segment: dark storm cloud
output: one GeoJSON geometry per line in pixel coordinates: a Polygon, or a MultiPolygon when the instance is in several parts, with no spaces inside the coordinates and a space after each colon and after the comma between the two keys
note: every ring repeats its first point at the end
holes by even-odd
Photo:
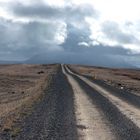
{"type": "Polygon", "coordinates": [[[74,52],[77,51],[78,51],[78,52],[82,50],[82,47],[77,44],[80,42],[84,42],[82,41],[87,42],[88,42],[90,41],[89,36],[90,32],[91,33],[88,25],[84,24],[86,25],[82,28],[78,28],[72,25],[68,25],[67,28],[67,35],[68,35],[65,41],[62,45],[65,50],[74,52]]]}
{"type": "Polygon", "coordinates": [[[30,63],[55,63],[63,63],[78,64],[93,65],[102,66],[121,67],[130,67],[130,65],[122,59],[119,58],[128,56],[128,54],[129,50],[125,49],[124,50],[121,46],[113,47],[98,45],[94,46],[90,45],[90,47],[78,46],[78,43],[82,41],[89,42],[90,40],[88,36],[89,33],[90,35],[90,31],[88,28],[88,24],[84,33],[82,28],[80,29],[70,25],[67,26],[68,30],[68,36],[66,40],[62,45],[63,47],[63,51],[52,51],[54,52],[48,51],[49,52],[39,54],[34,56],[27,61],[25,62],[30,63]]]}
{"type": "Polygon", "coordinates": [[[64,51],[55,51],[51,52],[49,51],[45,53],[38,54],[32,57],[28,60],[27,59],[26,63],[63,63],[76,64],[93,65],[99,66],[114,67],[129,67],[133,66],[123,59],[125,57],[128,55],[125,56],[126,52],[124,49],[120,48],[113,48],[108,51],[108,47],[100,46],[95,46],[97,47],[87,49],[85,48],[84,48],[78,52],[79,51],[70,51],[66,50],[64,51]],[[121,52],[121,54],[118,53],[121,52]],[[113,55],[110,55],[111,54],[113,55]]]}
{"type": "Polygon", "coordinates": [[[56,30],[58,30],[60,25],[58,24],[47,23],[35,22],[23,23],[21,24],[15,23],[11,21],[0,20],[0,30],[4,32],[5,33],[0,35],[1,42],[0,47],[2,54],[4,54],[0,56],[5,56],[10,58],[10,56],[14,56],[16,58],[22,57],[27,59],[29,58],[30,59],[25,62],[30,63],[52,63],[56,62],[63,63],[85,64],[89,65],[108,66],[122,66],[129,67],[126,63],[121,60],[121,61],[115,57],[114,59],[111,55],[110,59],[110,54],[117,56],[117,55],[126,56],[128,51],[120,47],[112,48],[99,45],[95,46],[90,45],[90,47],[79,46],[78,43],[83,41],[87,43],[91,41],[89,37],[90,31],[89,26],[85,24],[81,28],[77,28],[76,26],[71,25],[67,25],[67,38],[63,44],[59,45],[55,39],[56,30]],[[52,50],[50,49],[54,47],[61,48],[62,45],[63,49],[62,50],[58,50],[56,49],[52,50]],[[6,37],[11,31],[12,35],[8,38],[6,37]],[[7,54],[7,50],[9,53],[11,54],[7,54]]]}
{"type": "Polygon", "coordinates": [[[98,45],[94,45],[90,44],[90,40],[91,41],[89,37],[89,34],[91,34],[91,32],[89,28],[88,24],[84,26],[87,26],[83,28],[76,28],[75,26],[69,25],[66,27],[68,28],[67,31],[68,36],[66,40],[62,45],[64,49],[65,50],[73,52],[92,52],[92,53],[94,56],[97,52],[97,55],[102,54],[100,55],[104,54],[106,55],[110,54],[119,55],[117,54],[124,55],[128,55],[129,50],[127,49],[122,48],[122,46],[110,47],[111,46],[100,45],[102,44],[98,45]],[[82,45],[84,46],[80,46],[77,44],[81,42],[85,42],[89,43],[89,47],[82,45]],[[87,28],[86,29],[86,30],[83,29],[87,28]]]}
{"type": "MultiPolygon", "coordinates": [[[[59,7],[53,6],[39,2],[41,3],[34,3],[29,5],[25,5],[22,3],[11,4],[9,9],[11,13],[15,16],[13,20],[8,20],[0,19],[0,53],[1,57],[9,58],[12,57],[16,59],[22,58],[28,60],[24,62],[31,63],[67,63],[82,64],[104,66],[111,66],[118,67],[116,66],[126,67],[130,66],[127,62],[120,59],[120,55],[123,58],[129,56],[128,54],[129,50],[125,49],[121,46],[112,47],[99,44],[100,45],[92,45],[93,39],[91,40],[90,36],[92,33],[91,29],[89,25],[85,20],[86,17],[97,19],[99,15],[97,11],[90,5],[86,4],[74,5],[70,4],[59,7]],[[88,45],[78,45],[80,44],[84,44],[83,42],[88,45]],[[25,22],[24,18],[29,20],[26,21],[25,22]]],[[[123,44],[137,42],[136,38],[132,35],[124,33],[115,22],[107,22],[102,25],[102,32],[109,38],[117,41],[123,44]]]]}
{"type": "Polygon", "coordinates": [[[95,11],[93,7],[88,4],[81,5],[75,6],[77,5],[69,5],[62,7],[51,6],[43,3],[39,4],[25,5],[19,3],[15,5],[12,8],[13,13],[18,16],[23,17],[27,17],[34,18],[32,17],[38,18],[55,19],[53,20],[60,19],[65,19],[67,23],[67,20],[82,20],[86,17],[84,16],[91,16],[98,17],[98,13],[95,11]]]}
{"type": "Polygon", "coordinates": [[[8,20],[0,19],[0,32],[3,34],[0,34],[0,48],[1,56],[3,53],[3,55],[7,54],[8,51],[11,55],[15,56],[19,55],[20,56],[27,59],[29,57],[36,54],[37,53],[41,53],[43,50],[44,52],[46,51],[53,48],[53,46],[55,46],[59,45],[59,40],[57,40],[55,39],[57,31],[59,30],[61,24],[53,23],[44,23],[38,22],[20,23],[21,24],[8,20]]]}

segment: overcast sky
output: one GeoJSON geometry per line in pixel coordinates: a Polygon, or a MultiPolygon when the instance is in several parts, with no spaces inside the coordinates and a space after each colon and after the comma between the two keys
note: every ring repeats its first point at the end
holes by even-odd
{"type": "Polygon", "coordinates": [[[75,63],[91,65],[112,66],[129,67],[133,66],[140,67],[140,10],[139,6],[140,4],[139,0],[0,0],[0,60],[8,60],[24,61],[32,63],[52,63],[56,62],[65,63],[75,63]]]}

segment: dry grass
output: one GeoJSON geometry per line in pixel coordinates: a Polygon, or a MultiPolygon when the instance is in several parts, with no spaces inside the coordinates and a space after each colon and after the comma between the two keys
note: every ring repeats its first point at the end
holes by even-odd
{"type": "Polygon", "coordinates": [[[13,123],[17,121],[21,116],[27,115],[30,111],[32,104],[40,99],[41,95],[43,95],[43,92],[49,81],[51,76],[51,74],[55,72],[58,66],[56,65],[0,65],[0,130],[6,131],[12,129],[13,123]]]}
{"type": "Polygon", "coordinates": [[[91,67],[72,65],[71,68],[72,68],[76,71],[82,74],[88,75],[93,77],[94,78],[102,80],[106,82],[106,83],[114,86],[120,88],[122,87],[129,91],[130,91],[138,95],[140,95],[140,70],[123,69],[113,69],[98,67],[91,67]]]}

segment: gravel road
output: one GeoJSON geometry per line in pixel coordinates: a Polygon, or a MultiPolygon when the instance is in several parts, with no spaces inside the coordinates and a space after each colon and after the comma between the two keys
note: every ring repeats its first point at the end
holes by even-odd
{"type": "Polygon", "coordinates": [[[73,72],[66,66],[65,67],[66,72],[67,70],[67,75],[72,76],[74,79],[85,92],[86,95],[91,99],[93,104],[95,105],[98,110],[102,115],[103,118],[107,121],[108,121],[109,125],[107,124],[106,126],[108,127],[109,126],[111,131],[110,131],[113,136],[114,134],[115,139],[122,140],[139,140],[140,134],[140,110],[138,109],[138,105],[133,105],[130,103],[126,101],[126,99],[120,98],[107,91],[106,89],[92,82],[86,78],[73,72]]]}
{"type": "Polygon", "coordinates": [[[60,67],[57,73],[53,77],[53,79],[48,89],[46,89],[46,94],[43,100],[37,105],[36,106],[33,113],[25,120],[24,127],[22,133],[15,139],[18,140],[78,140],[77,135],[76,122],[74,106],[73,92],[71,87],[69,83],[67,81],[66,77],[62,72],[61,67],[60,67]]]}
{"type": "Polygon", "coordinates": [[[18,136],[14,138],[10,137],[2,138],[2,140],[140,140],[140,118],[139,99],[134,95],[130,93],[124,94],[117,90],[103,84],[97,81],[92,81],[85,77],[74,72],[68,67],[65,65],[61,65],[56,73],[52,76],[52,80],[50,84],[46,89],[46,93],[43,98],[39,103],[34,106],[34,110],[32,114],[27,117],[23,122],[23,127],[21,132],[18,136]]]}

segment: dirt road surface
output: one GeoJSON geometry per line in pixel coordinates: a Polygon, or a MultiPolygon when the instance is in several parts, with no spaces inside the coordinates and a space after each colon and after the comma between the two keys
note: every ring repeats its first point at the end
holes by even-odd
{"type": "MultiPolygon", "coordinates": [[[[66,72],[67,70],[67,75],[70,76],[72,76],[75,80],[85,92],[85,93],[92,101],[92,102],[96,107],[96,109],[103,115],[101,115],[104,120],[106,120],[106,128],[108,127],[110,128],[110,132],[112,136],[112,138],[110,135],[110,139],[114,139],[130,140],[130,139],[134,140],[138,140],[140,135],[140,125],[139,127],[140,112],[139,108],[127,101],[117,97],[110,92],[108,91],[104,88],[92,82],[86,78],[82,76],[72,72],[66,65],[65,68],[66,72]]],[[[94,117],[92,122],[91,120],[91,123],[97,120],[94,117]]],[[[100,131],[101,136],[102,135],[106,135],[102,133],[104,131],[100,131]]],[[[108,139],[104,136],[103,138],[99,138],[102,139],[108,139]]],[[[94,139],[94,137],[89,138],[92,139],[94,139]]],[[[94,134],[96,136],[97,136],[95,132],[94,134]]],[[[96,129],[98,128],[97,126],[96,129]]]]}
{"type": "Polygon", "coordinates": [[[103,85],[90,80],[87,78],[76,73],[67,66],[65,65],[61,65],[58,70],[56,74],[53,75],[49,88],[46,89],[46,93],[43,98],[39,103],[35,105],[33,113],[28,116],[23,122],[22,131],[15,137],[11,137],[9,134],[8,137],[0,137],[4,140],[140,140],[140,113],[139,98],[136,98],[134,94],[126,93],[129,95],[122,95],[116,90],[114,88],[113,92],[110,87],[107,87],[103,85]]]}

